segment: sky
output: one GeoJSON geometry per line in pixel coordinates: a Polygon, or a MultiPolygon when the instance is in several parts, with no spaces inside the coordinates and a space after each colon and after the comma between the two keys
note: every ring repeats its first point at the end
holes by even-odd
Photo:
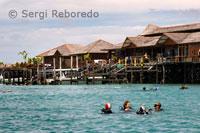
{"type": "Polygon", "coordinates": [[[200,0],[166,0],[164,1],[156,0],[85,0],[21,0],[0,0],[0,62],[9,63],[23,62],[22,57],[18,53],[24,50],[28,52],[28,57],[33,57],[43,52],[65,43],[86,45],[91,43],[94,41],[101,39],[109,42],[115,44],[123,42],[127,36],[137,36],[143,31],[148,24],[152,24],[160,26],[169,26],[174,25],[196,23],[200,22],[200,0]],[[69,12],[97,12],[99,17],[88,17],[84,18],[80,17],[76,18],[72,18],[52,17],[52,9],[62,13],[69,12]],[[18,13],[16,18],[10,18],[10,10],[14,10],[18,13]],[[48,16],[41,20],[42,12],[48,16]],[[31,13],[26,18],[27,13],[31,13]]]}

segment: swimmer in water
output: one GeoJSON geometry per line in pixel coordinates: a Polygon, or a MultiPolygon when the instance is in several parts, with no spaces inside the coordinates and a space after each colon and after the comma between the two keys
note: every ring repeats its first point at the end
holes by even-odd
{"type": "Polygon", "coordinates": [[[146,89],[146,87],[143,87],[144,92],[146,89]]]}
{"type": "Polygon", "coordinates": [[[153,90],[154,91],[159,89],[159,87],[154,87],[156,88],[151,88],[148,90],[153,90]]]}
{"type": "Polygon", "coordinates": [[[137,114],[141,114],[146,115],[150,114],[150,113],[152,109],[150,108],[149,107],[146,111],[145,106],[145,104],[142,104],[136,113],[137,114]]]}
{"type": "Polygon", "coordinates": [[[126,111],[131,111],[132,109],[130,106],[130,102],[129,101],[125,101],[123,105],[123,110],[126,111]]]}
{"type": "Polygon", "coordinates": [[[157,102],[159,103],[155,103],[154,107],[155,111],[161,111],[165,110],[161,108],[161,103],[157,102]]]}
{"type": "Polygon", "coordinates": [[[113,112],[111,111],[112,105],[110,103],[106,103],[108,104],[105,104],[105,110],[104,108],[102,109],[101,110],[102,114],[111,114],[113,112]]]}
{"type": "Polygon", "coordinates": [[[185,90],[183,89],[188,89],[188,86],[186,85],[182,85],[181,89],[180,87],[179,89],[185,90]]]}
{"type": "Polygon", "coordinates": [[[11,93],[13,91],[9,90],[3,90],[2,93],[11,93]]]}

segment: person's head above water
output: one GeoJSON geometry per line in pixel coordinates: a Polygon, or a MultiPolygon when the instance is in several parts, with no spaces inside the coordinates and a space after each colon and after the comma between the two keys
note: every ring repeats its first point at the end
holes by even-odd
{"type": "Polygon", "coordinates": [[[129,101],[125,101],[123,105],[125,111],[130,110],[131,110],[130,103],[129,101]]]}
{"type": "Polygon", "coordinates": [[[111,111],[112,105],[110,103],[106,103],[105,106],[105,110],[104,108],[102,109],[101,110],[102,113],[105,114],[109,114],[113,112],[111,111]]]}
{"type": "Polygon", "coordinates": [[[143,87],[143,90],[146,90],[146,87],[143,87]]]}
{"type": "Polygon", "coordinates": [[[161,103],[157,102],[159,103],[155,103],[154,107],[155,109],[155,111],[160,111],[161,107],[161,103]]]}
{"type": "Polygon", "coordinates": [[[113,106],[109,103],[106,103],[105,105],[105,109],[111,109],[112,107],[113,106]]]}

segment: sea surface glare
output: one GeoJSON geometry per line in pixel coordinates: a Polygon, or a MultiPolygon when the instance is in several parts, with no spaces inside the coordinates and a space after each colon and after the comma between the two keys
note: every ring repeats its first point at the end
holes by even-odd
{"type": "Polygon", "coordinates": [[[154,85],[144,84],[142,85],[129,84],[125,85],[69,85],[47,86],[12,86],[0,85],[0,132],[8,133],[13,132],[59,132],[171,132],[175,133],[178,132],[183,133],[200,132],[200,85],[189,85],[189,89],[185,90],[181,90],[178,88],[182,85],[154,85]],[[151,107],[154,111],[154,103],[161,102],[162,104],[163,112],[155,112],[153,111],[151,115],[138,115],[135,113],[142,103],[146,108],[151,107]],[[124,112],[119,110],[119,106],[122,106],[124,101],[130,100],[131,107],[135,110],[132,112],[124,112]],[[101,114],[101,110],[107,102],[111,103],[113,114],[101,114]],[[148,89],[152,87],[160,87],[160,89],[156,91],[141,91],[144,86],[148,89]]]}

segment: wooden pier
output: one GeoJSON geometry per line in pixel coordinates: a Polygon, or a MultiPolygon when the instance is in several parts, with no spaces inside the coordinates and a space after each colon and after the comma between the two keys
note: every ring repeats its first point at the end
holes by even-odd
{"type": "Polygon", "coordinates": [[[175,83],[200,84],[200,63],[178,62],[173,62],[171,63],[144,63],[143,65],[139,64],[135,65],[133,64],[123,65],[120,69],[116,67],[116,64],[109,67],[101,67],[103,68],[95,67],[91,72],[87,69],[54,69],[56,70],[50,69],[44,69],[44,67],[40,68],[8,68],[3,70],[3,84],[21,85],[44,84],[42,85],[52,84],[56,85],[57,84],[111,84],[144,83],[153,83],[162,84],[175,83]]]}

